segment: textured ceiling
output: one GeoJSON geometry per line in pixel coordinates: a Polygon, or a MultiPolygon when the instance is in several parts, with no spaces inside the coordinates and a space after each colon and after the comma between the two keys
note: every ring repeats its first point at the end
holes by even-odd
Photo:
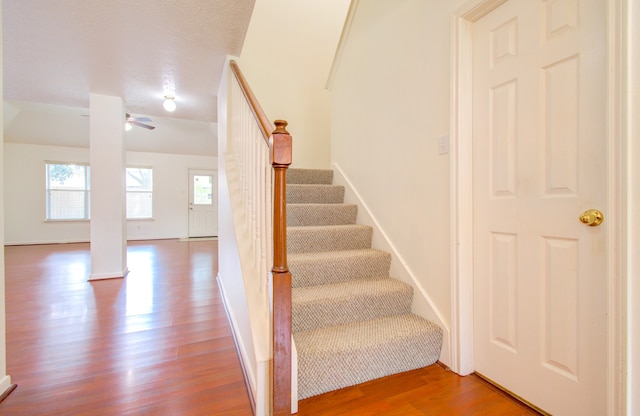
{"type": "Polygon", "coordinates": [[[154,116],[167,116],[162,107],[163,95],[175,95],[178,108],[170,117],[198,121],[216,121],[216,94],[226,54],[239,56],[255,0],[57,0],[2,0],[4,71],[4,99],[58,105],[88,109],[90,92],[123,97],[128,112],[154,116]]]}

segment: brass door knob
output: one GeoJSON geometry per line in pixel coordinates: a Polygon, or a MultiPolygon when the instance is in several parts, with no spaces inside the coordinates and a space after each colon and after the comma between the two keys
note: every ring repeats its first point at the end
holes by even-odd
{"type": "Polygon", "coordinates": [[[590,226],[598,226],[602,223],[604,219],[604,214],[600,211],[595,209],[591,209],[584,212],[579,218],[581,222],[590,226]]]}

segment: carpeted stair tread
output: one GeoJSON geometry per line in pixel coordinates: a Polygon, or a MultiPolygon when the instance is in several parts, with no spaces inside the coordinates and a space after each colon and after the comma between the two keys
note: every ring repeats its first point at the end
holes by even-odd
{"type": "Polygon", "coordinates": [[[380,317],[408,313],[411,309],[413,291],[412,287],[396,279],[388,278],[357,280],[346,282],[303,287],[293,289],[292,294],[292,331],[306,331],[325,326],[335,325],[358,321],[366,321],[380,317]]]}
{"type": "Polygon", "coordinates": [[[287,184],[331,184],[333,179],[333,170],[323,169],[303,169],[289,168],[287,171],[287,184]]]}
{"type": "Polygon", "coordinates": [[[357,215],[357,205],[351,204],[317,204],[313,203],[299,204],[290,204],[287,204],[287,226],[327,225],[338,225],[355,224],[357,215]]]}
{"type": "Polygon", "coordinates": [[[372,228],[368,226],[354,224],[352,225],[316,226],[287,227],[287,248],[288,253],[318,252],[323,251],[346,250],[371,248],[372,228]]]}
{"type": "Polygon", "coordinates": [[[414,314],[402,314],[366,321],[346,324],[293,333],[298,353],[298,398],[302,399],[337,389],[393,374],[427,366],[435,363],[438,359],[442,343],[442,330],[434,324],[414,314]]]}
{"type": "Polygon", "coordinates": [[[286,194],[286,200],[288,204],[310,203],[339,204],[343,202],[344,198],[344,187],[339,185],[319,184],[293,184],[287,185],[286,194]]]}
{"type": "Polygon", "coordinates": [[[442,330],[431,322],[410,312],[414,288],[389,276],[391,254],[371,247],[373,228],[356,224],[357,206],[343,204],[345,187],[332,185],[333,170],[321,170],[289,169],[287,177],[287,239],[289,268],[292,274],[292,329],[298,355],[298,398],[302,399],[385,376],[430,365],[438,360],[442,344],[442,330]]]}
{"type": "Polygon", "coordinates": [[[389,276],[391,256],[388,252],[374,249],[352,250],[288,254],[288,263],[292,276],[292,288],[314,285],[336,283],[359,279],[385,277],[389,276]]]}

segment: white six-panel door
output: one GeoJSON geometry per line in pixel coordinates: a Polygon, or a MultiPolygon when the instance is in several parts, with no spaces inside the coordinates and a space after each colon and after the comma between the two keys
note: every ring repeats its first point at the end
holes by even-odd
{"type": "Polygon", "coordinates": [[[606,415],[607,312],[607,220],[600,226],[588,226],[579,221],[579,216],[588,209],[605,210],[607,190],[606,2],[598,0],[509,0],[473,24],[473,140],[474,268],[474,359],[476,371],[546,411],[556,415],[606,415]]]}

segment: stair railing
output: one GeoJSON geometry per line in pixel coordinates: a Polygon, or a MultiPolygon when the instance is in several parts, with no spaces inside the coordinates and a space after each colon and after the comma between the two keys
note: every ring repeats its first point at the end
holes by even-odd
{"type": "Polygon", "coordinates": [[[258,283],[264,299],[268,302],[269,286],[269,264],[271,259],[272,294],[271,311],[272,321],[272,415],[291,415],[291,274],[288,270],[286,232],[286,172],[292,161],[292,138],[286,129],[287,121],[276,120],[274,130],[243,75],[235,61],[231,61],[230,66],[237,82],[231,82],[232,107],[231,123],[236,165],[239,172],[244,214],[255,234],[251,242],[252,249],[257,268],[263,272],[258,283]]]}

